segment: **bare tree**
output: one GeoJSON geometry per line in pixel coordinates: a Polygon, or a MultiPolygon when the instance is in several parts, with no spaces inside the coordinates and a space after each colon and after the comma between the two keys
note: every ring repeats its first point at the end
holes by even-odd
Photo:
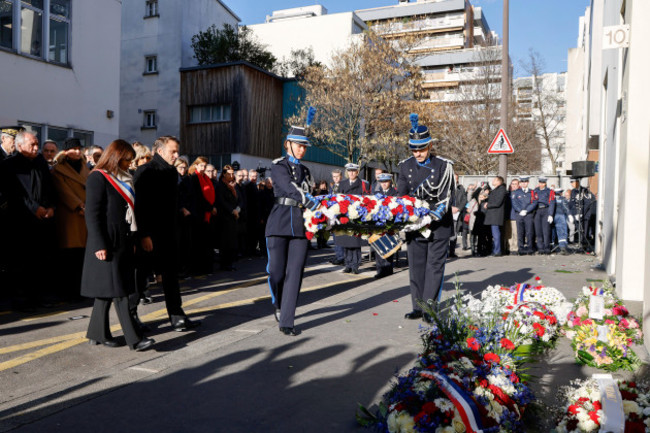
{"type": "MultiPolygon", "coordinates": [[[[435,104],[435,110],[429,110],[431,123],[437,126],[432,131],[441,140],[437,152],[448,157],[456,162],[455,170],[461,173],[486,174],[497,172],[498,160],[494,155],[487,154],[488,147],[498,132],[500,121],[500,81],[501,77],[500,50],[496,47],[487,47],[476,51],[476,62],[464,70],[459,71],[460,86],[454,91],[452,100],[435,104]]],[[[507,133],[515,149],[515,153],[508,156],[510,168],[519,171],[533,171],[539,169],[539,157],[535,157],[535,152],[539,153],[539,147],[534,139],[534,130],[529,122],[517,122],[509,118],[507,133]]]]}
{"type": "MultiPolygon", "coordinates": [[[[349,161],[380,160],[391,170],[404,155],[405,142],[409,127],[408,115],[414,105],[418,95],[421,77],[419,68],[389,42],[368,31],[358,40],[352,43],[349,48],[334,55],[327,67],[309,67],[299,84],[306,90],[305,106],[314,105],[318,111],[312,130],[313,141],[349,161]]],[[[291,118],[290,123],[299,122],[301,119],[291,118]]]]}
{"type": "Polygon", "coordinates": [[[549,157],[553,174],[557,173],[557,160],[563,149],[564,131],[563,127],[564,121],[564,100],[555,82],[543,77],[545,62],[542,56],[531,47],[527,61],[521,62],[522,68],[531,76],[532,98],[533,102],[532,113],[532,121],[536,130],[536,134],[549,157]]]}

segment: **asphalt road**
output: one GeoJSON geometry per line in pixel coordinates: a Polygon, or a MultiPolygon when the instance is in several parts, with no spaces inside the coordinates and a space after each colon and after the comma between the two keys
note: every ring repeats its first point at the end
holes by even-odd
{"type": "MultiPolygon", "coordinates": [[[[39,432],[330,432],[351,432],[364,431],[354,423],[357,402],[370,407],[388,389],[393,373],[410,368],[419,350],[422,322],[405,320],[402,315],[411,310],[407,268],[398,268],[393,276],[374,281],[371,263],[364,262],[361,275],[344,274],[329,262],[333,249],[310,251],[296,322],[303,334],[291,338],[280,333],[273,317],[262,257],[237,262],[237,272],[219,273],[182,282],[185,312],[204,324],[195,331],[180,333],[170,330],[160,289],[153,288],[155,303],[139,307],[142,320],[153,328],[150,334],[157,341],[153,350],[137,353],[125,348],[90,346],[84,336],[91,304],[61,305],[28,316],[4,311],[0,317],[0,431],[39,432]]],[[[531,281],[539,275],[544,284],[559,288],[569,299],[591,280],[603,280],[604,273],[593,268],[598,262],[589,255],[482,258],[463,257],[447,262],[445,296],[452,294],[456,277],[464,289],[476,293],[490,284],[511,284],[531,281]]],[[[567,340],[560,341],[558,348],[532,370],[539,378],[535,388],[539,398],[552,403],[558,386],[573,378],[589,376],[593,370],[575,365],[567,340]]],[[[115,337],[121,337],[115,314],[110,313],[115,337]]],[[[635,348],[647,360],[642,348],[635,348]]]]}

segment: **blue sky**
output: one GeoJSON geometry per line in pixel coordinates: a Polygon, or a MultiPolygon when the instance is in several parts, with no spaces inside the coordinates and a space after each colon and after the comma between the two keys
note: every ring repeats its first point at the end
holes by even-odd
{"type": "MultiPolygon", "coordinates": [[[[577,46],[578,20],[585,13],[585,9],[589,4],[590,0],[510,0],[510,54],[515,70],[515,76],[527,75],[520,66],[520,61],[526,59],[531,47],[540,53],[546,62],[545,72],[564,72],[567,68],[567,49],[577,46]]],[[[273,10],[317,4],[321,4],[327,8],[329,13],[334,13],[381,6],[397,4],[397,0],[251,0],[225,0],[225,2],[242,20],[241,24],[255,24],[264,22],[266,15],[270,15],[273,10]]],[[[473,5],[482,7],[490,27],[500,35],[502,34],[502,0],[470,0],[473,5]]]]}

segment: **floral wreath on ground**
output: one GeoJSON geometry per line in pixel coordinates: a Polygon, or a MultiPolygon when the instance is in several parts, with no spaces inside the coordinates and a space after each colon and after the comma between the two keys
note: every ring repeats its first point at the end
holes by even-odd
{"type": "Polygon", "coordinates": [[[315,211],[306,209],[303,215],[307,239],[312,239],[319,230],[333,230],[339,233],[366,238],[373,234],[393,233],[397,231],[423,231],[426,236],[427,227],[433,220],[430,215],[431,211],[427,202],[408,196],[399,197],[387,196],[380,194],[366,196],[343,194],[332,194],[316,197],[322,205],[315,211]]]}
{"type": "MultiPolygon", "coordinates": [[[[571,381],[572,386],[562,388],[560,393],[565,395],[565,410],[552,433],[586,433],[599,431],[603,421],[603,403],[601,399],[601,393],[597,381],[593,379],[571,381]]],[[[630,381],[618,381],[618,387],[622,400],[622,405],[624,417],[624,433],[650,433],[650,387],[647,383],[641,384],[630,381]]]]}
{"type": "Polygon", "coordinates": [[[516,371],[530,359],[519,354],[516,349],[522,339],[531,337],[504,320],[497,311],[477,316],[467,308],[470,300],[457,291],[452,307],[443,313],[428,306],[422,305],[433,320],[433,326],[422,333],[424,349],[414,367],[404,375],[399,376],[374,414],[361,406],[357,419],[361,425],[372,426],[383,432],[438,432],[447,433],[481,431],[488,433],[525,431],[523,416],[528,405],[536,399],[525,381],[526,377],[516,371]]]}
{"type": "Polygon", "coordinates": [[[571,340],[577,362],[581,364],[599,368],[609,371],[616,371],[621,369],[633,371],[639,368],[642,362],[630,346],[642,343],[642,332],[638,321],[630,315],[628,310],[614,292],[612,286],[606,286],[602,288],[592,287],[584,287],[582,293],[575,302],[572,310],[568,314],[564,334],[571,340]],[[602,298],[602,319],[589,318],[590,304],[594,298],[602,298]]]}

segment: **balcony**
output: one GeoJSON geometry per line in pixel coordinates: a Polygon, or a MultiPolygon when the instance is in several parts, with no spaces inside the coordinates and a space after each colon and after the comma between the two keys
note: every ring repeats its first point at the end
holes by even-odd
{"type": "Polygon", "coordinates": [[[464,15],[459,15],[455,17],[449,17],[429,18],[407,22],[394,22],[382,24],[377,24],[371,27],[375,32],[382,35],[386,38],[399,37],[408,34],[421,34],[445,32],[464,29],[465,23],[464,15]]]}
{"type": "MultiPolygon", "coordinates": [[[[447,86],[451,83],[470,82],[484,79],[485,77],[484,71],[482,71],[478,68],[474,68],[473,70],[455,70],[443,72],[435,72],[429,73],[425,72],[423,75],[423,88],[431,88],[447,86]]],[[[500,79],[500,75],[495,73],[494,80],[500,79]]]]}
{"type": "Polygon", "coordinates": [[[425,39],[409,50],[410,53],[418,53],[456,49],[462,49],[465,44],[465,39],[463,34],[455,34],[453,35],[449,35],[429,38],[425,39]]]}

